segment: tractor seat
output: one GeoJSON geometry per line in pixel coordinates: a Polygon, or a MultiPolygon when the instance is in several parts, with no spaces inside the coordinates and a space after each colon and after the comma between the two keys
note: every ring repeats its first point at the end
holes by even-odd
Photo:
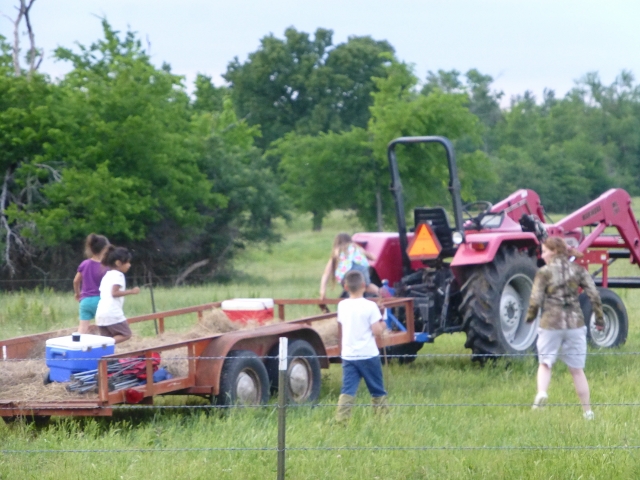
{"type": "Polygon", "coordinates": [[[414,209],[414,222],[416,227],[422,223],[429,225],[438,239],[442,247],[443,251],[442,256],[449,257],[454,255],[456,251],[456,247],[453,243],[452,236],[452,230],[449,223],[447,213],[443,207],[419,207],[414,209]]]}

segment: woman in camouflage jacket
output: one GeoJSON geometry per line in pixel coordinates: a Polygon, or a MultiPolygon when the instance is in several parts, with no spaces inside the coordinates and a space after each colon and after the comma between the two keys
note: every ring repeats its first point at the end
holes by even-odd
{"type": "Polygon", "coordinates": [[[586,339],[587,330],[579,302],[579,288],[583,289],[591,301],[596,320],[596,329],[602,329],[604,325],[601,301],[593,280],[586,269],[569,261],[568,247],[561,237],[550,237],[545,240],[542,246],[542,258],[547,264],[536,273],[527,316],[528,323],[534,321],[541,309],[537,344],[539,363],[537,378],[538,393],[535,398],[533,408],[537,409],[545,404],[548,398],[547,391],[550,383],[552,367],[558,357],[567,364],[572,375],[576,391],[581,402],[586,420],[594,417],[590,405],[590,395],[588,383],[584,371],[587,350],[586,339]]]}

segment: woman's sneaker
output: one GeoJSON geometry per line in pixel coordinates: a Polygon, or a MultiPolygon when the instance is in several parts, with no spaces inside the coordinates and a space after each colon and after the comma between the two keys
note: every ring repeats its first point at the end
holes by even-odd
{"type": "Polygon", "coordinates": [[[585,420],[593,420],[594,418],[594,413],[592,410],[588,410],[590,411],[584,412],[583,416],[585,420]]]}
{"type": "Polygon", "coordinates": [[[546,392],[539,392],[536,396],[533,404],[532,409],[538,409],[544,406],[547,402],[548,396],[546,392]]]}

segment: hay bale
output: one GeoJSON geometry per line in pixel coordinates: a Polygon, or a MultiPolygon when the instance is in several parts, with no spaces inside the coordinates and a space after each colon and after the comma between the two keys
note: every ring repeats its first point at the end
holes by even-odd
{"type": "Polygon", "coordinates": [[[325,345],[329,346],[333,346],[338,344],[338,324],[336,318],[313,322],[311,327],[318,332],[323,341],[325,345]]]}
{"type": "MultiPolygon", "coordinates": [[[[71,393],[66,390],[66,384],[56,382],[46,385],[42,382],[48,373],[48,369],[44,360],[25,359],[20,361],[14,361],[0,362],[0,400],[17,400],[21,402],[44,401],[61,401],[79,397],[79,394],[71,393]]],[[[85,398],[97,398],[97,394],[93,393],[81,396],[85,398]]]]}

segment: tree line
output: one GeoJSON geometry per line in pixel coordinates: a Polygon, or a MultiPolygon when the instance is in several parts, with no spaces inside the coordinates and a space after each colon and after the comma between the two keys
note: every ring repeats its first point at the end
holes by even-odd
{"type": "MultiPolygon", "coordinates": [[[[500,106],[503,93],[493,90],[493,78],[476,70],[430,72],[422,83],[410,65],[398,59],[391,44],[368,37],[354,37],[334,46],[331,30],[319,29],[312,35],[289,28],[282,39],[268,34],[245,61],[231,60],[224,76],[228,86],[216,87],[209,76],[198,75],[191,95],[182,77],[173,74],[169,65],[154,66],[135,33],[118,33],[103,19],[103,37],[90,45],[56,49],[54,59],[70,63],[72,70],[57,82],[37,70],[38,51],[32,45],[21,68],[16,45],[0,38],[0,245],[3,278],[71,277],[80,256],[82,239],[91,231],[104,234],[115,244],[125,244],[135,252],[134,274],[185,282],[228,277],[234,253],[249,243],[278,241],[273,220],[286,219],[295,211],[312,213],[312,228],[321,229],[323,219],[332,209],[353,209],[366,227],[380,230],[393,225],[385,145],[396,136],[445,135],[455,142],[464,199],[496,201],[518,188],[534,188],[549,211],[566,211],[580,206],[612,186],[622,186],[637,195],[640,169],[640,92],[631,74],[625,71],[609,86],[603,85],[596,74],[587,74],[563,99],[548,90],[538,102],[529,92],[512,99],[508,109],[500,106]]],[[[408,204],[448,204],[446,186],[447,172],[443,152],[431,146],[399,148],[398,159],[408,204]]]]}

